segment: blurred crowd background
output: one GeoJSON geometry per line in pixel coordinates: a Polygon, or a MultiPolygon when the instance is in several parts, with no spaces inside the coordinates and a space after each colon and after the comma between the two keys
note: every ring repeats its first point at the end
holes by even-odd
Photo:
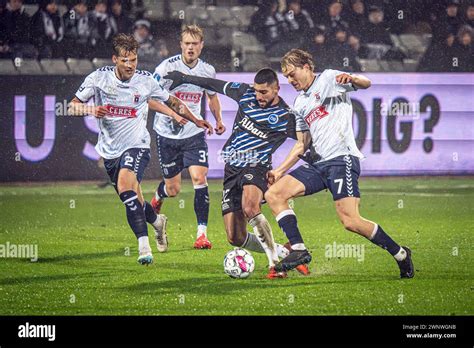
{"type": "Polygon", "coordinates": [[[317,70],[332,68],[348,71],[369,71],[473,72],[474,60],[472,45],[474,30],[474,1],[468,0],[320,0],[265,0],[188,0],[43,0],[39,1],[17,0],[0,0],[0,74],[19,73],[85,73],[110,61],[112,37],[118,32],[132,33],[140,43],[139,58],[141,68],[152,70],[164,59],[179,52],[179,32],[183,24],[197,24],[203,28],[205,36],[203,59],[216,66],[217,71],[255,71],[265,65],[279,70],[279,60],[290,48],[301,48],[313,53],[317,70]]]}

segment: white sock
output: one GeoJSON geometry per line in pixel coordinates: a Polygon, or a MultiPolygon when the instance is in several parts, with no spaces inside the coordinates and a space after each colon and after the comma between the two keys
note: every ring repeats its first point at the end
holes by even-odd
{"type": "Polygon", "coordinates": [[[242,245],[241,247],[249,250],[261,253],[265,253],[265,251],[257,236],[253,233],[247,232],[247,237],[245,241],[242,245]]]}
{"type": "Polygon", "coordinates": [[[198,226],[197,237],[200,237],[203,233],[206,237],[207,235],[207,226],[202,224],[199,224],[198,226]]]}
{"type": "Polygon", "coordinates": [[[282,259],[289,255],[289,253],[290,251],[284,246],[280,244],[276,244],[276,245],[278,256],[281,260],[282,259]]]}
{"type": "Polygon", "coordinates": [[[403,261],[406,257],[407,256],[407,252],[401,247],[398,253],[393,256],[397,261],[403,261]]]}
{"type": "Polygon", "coordinates": [[[139,247],[139,251],[140,253],[145,252],[151,251],[151,248],[149,242],[148,236],[143,236],[138,238],[139,247]]]}
{"type": "Polygon", "coordinates": [[[249,224],[253,227],[254,233],[256,235],[264,250],[269,262],[269,267],[273,267],[279,260],[276,247],[274,241],[272,233],[271,227],[267,220],[263,214],[260,214],[249,220],[249,224]],[[269,234],[269,240],[265,240],[264,230],[268,236],[269,234]]]}
{"type": "Polygon", "coordinates": [[[293,245],[290,247],[294,250],[306,250],[306,248],[304,244],[305,243],[298,243],[293,245]]]}

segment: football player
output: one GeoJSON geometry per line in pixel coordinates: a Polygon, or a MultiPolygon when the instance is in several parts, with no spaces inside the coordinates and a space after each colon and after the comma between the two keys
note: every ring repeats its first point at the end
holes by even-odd
{"type": "MultiPolygon", "coordinates": [[[[160,113],[156,113],[153,127],[157,135],[156,139],[158,151],[158,157],[164,180],[159,184],[151,203],[157,214],[159,214],[165,198],[177,196],[181,189],[181,173],[187,167],[194,187],[194,207],[197,223],[197,235],[193,248],[200,249],[210,249],[212,245],[207,236],[207,230],[209,210],[209,198],[207,178],[208,168],[208,150],[204,130],[191,123],[183,125],[160,113]]],[[[204,45],[203,31],[197,25],[185,26],[181,34],[181,54],[168,58],[157,67],[154,75],[157,80],[162,81],[165,89],[169,88],[171,81],[162,80],[162,77],[175,70],[189,75],[214,78],[216,73],[214,67],[199,58],[204,45]]],[[[214,91],[190,84],[184,84],[169,92],[177,98],[183,101],[196,116],[201,118],[201,110],[202,98],[208,97],[210,109],[216,121],[216,134],[221,134],[225,132],[225,127],[222,121],[221,107],[218,96],[214,91]]],[[[159,251],[164,252],[168,249],[168,237],[164,228],[162,235],[158,235],[156,240],[159,251]]]]}
{"type": "MultiPolygon", "coordinates": [[[[276,272],[274,268],[280,257],[285,257],[289,251],[283,246],[274,243],[271,227],[261,211],[261,204],[267,188],[267,174],[271,168],[273,152],[289,137],[295,138],[303,136],[295,133],[295,118],[285,101],[278,95],[280,88],[277,75],[272,69],[264,68],[256,73],[253,86],[244,83],[223,81],[216,79],[186,75],[178,71],[173,71],[163,78],[173,80],[170,90],[183,84],[193,84],[212,91],[228,96],[238,103],[238,109],[232,129],[232,134],[223,147],[221,157],[225,163],[224,186],[222,204],[222,212],[228,240],[231,245],[258,252],[265,252],[269,262],[268,279],[287,277],[284,271],[276,272]],[[254,234],[248,233],[246,227],[247,223],[253,227],[254,234]]],[[[307,266],[303,265],[297,268],[300,273],[309,274],[307,266]]]]}
{"type": "Polygon", "coordinates": [[[165,219],[162,215],[157,216],[150,204],[144,200],[140,186],[144,171],[150,158],[150,136],[146,127],[148,110],[148,106],[167,115],[183,125],[189,120],[212,133],[212,126],[205,121],[196,118],[183,102],[171,95],[155,80],[150,72],[137,70],[137,55],[138,43],[131,35],[119,34],[113,38],[113,51],[112,60],[115,65],[101,68],[88,75],[76,93],[69,106],[68,113],[76,116],[93,115],[97,118],[100,131],[95,149],[104,160],[105,168],[118,194],[126,209],[127,220],[138,241],[139,256],[138,263],[146,265],[152,263],[153,258],[149,242],[146,222],[152,224],[156,234],[161,233],[165,219]],[[85,104],[94,97],[94,105],[85,104]]]}
{"type": "Polygon", "coordinates": [[[413,278],[414,272],[410,249],[399,245],[388,235],[380,225],[364,218],[359,214],[360,195],[358,183],[360,172],[360,160],[364,157],[357,147],[352,127],[352,104],[348,93],[361,89],[369,88],[371,84],[369,79],[361,75],[354,75],[329,69],[315,75],[312,56],[307,52],[297,49],[292,49],[281,60],[282,71],[290,84],[300,93],[296,99],[293,108],[296,119],[296,130],[303,134],[281,165],[268,173],[271,188],[266,192],[265,197],[279,225],[289,239],[292,250],[288,256],[274,266],[277,271],[286,271],[311,261],[311,256],[304,243],[298,227],[295,212],[288,206],[288,200],[296,197],[313,194],[328,188],[335,202],[335,208],[340,221],[347,230],[359,234],[389,252],[397,262],[401,278],[413,278]],[[284,175],[308,149],[310,142],[316,156],[307,163],[284,175]]]}

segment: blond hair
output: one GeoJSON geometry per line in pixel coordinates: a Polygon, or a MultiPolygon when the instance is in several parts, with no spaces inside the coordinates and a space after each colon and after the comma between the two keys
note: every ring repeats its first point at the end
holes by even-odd
{"type": "Polygon", "coordinates": [[[201,40],[199,41],[203,41],[204,37],[203,31],[199,26],[195,25],[185,25],[182,30],[181,33],[181,41],[186,33],[187,34],[191,35],[193,38],[197,38],[201,40]]]}
{"type": "Polygon", "coordinates": [[[297,67],[303,68],[306,63],[310,68],[313,72],[315,67],[312,55],[309,53],[300,49],[292,49],[284,55],[281,61],[281,67],[284,74],[290,64],[296,68],[297,67]]]}

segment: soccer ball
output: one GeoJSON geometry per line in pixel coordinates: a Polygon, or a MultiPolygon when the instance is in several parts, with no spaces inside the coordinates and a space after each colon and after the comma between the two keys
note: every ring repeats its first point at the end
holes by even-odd
{"type": "Polygon", "coordinates": [[[255,266],[255,262],[253,256],[247,251],[240,248],[236,248],[230,251],[225,255],[223,264],[225,273],[232,278],[243,279],[249,277],[254,270],[255,266]]]}

